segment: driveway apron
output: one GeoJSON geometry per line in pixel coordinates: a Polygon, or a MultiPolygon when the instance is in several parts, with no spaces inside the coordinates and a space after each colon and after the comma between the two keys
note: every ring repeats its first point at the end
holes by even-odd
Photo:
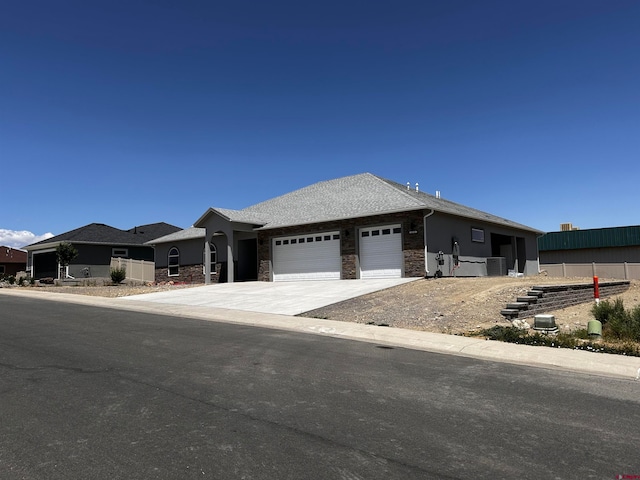
{"type": "Polygon", "coordinates": [[[138,295],[123,298],[123,300],[141,301],[177,305],[203,306],[275,314],[296,315],[342,301],[416,280],[416,278],[392,279],[338,280],[286,282],[247,282],[227,283],[138,295]]]}

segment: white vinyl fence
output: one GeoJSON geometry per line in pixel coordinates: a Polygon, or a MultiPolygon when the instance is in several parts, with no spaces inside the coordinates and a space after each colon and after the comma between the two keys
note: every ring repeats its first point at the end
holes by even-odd
{"type": "Polygon", "coordinates": [[[618,279],[630,280],[635,279],[640,279],[640,263],[628,263],[597,263],[575,264],[540,264],[540,271],[546,271],[550,277],[588,277],[597,276],[601,278],[618,279]]]}
{"type": "Polygon", "coordinates": [[[111,269],[124,267],[126,270],[126,279],[145,282],[151,282],[155,281],[155,263],[147,261],[127,259],[125,258],[111,258],[110,267],[111,269]]]}

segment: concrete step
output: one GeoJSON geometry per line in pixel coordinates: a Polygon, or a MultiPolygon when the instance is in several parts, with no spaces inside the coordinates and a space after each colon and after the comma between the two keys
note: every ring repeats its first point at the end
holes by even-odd
{"type": "Polygon", "coordinates": [[[526,302],[513,302],[515,303],[511,303],[507,304],[507,309],[526,310],[530,304],[526,302]]]}
{"type": "Polygon", "coordinates": [[[502,309],[500,313],[505,317],[508,319],[511,319],[518,318],[520,312],[521,311],[517,309],[513,309],[505,308],[507,309],[502,309]]]}
{"type": "Polygon", "coordinates": [[[535,303],[538,301],[538,297],[536,296],[520,296],[522,297],[517,297],[517,302],[522,303],[526,303],[530,304],[535,303]]]}

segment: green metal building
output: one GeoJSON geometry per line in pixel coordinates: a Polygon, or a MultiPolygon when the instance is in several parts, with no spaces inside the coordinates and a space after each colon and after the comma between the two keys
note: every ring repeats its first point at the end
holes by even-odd
{"type": "Polygon", "coordinates": [[[564,264],[604,263],[608,264],[623,263],[640,263],[640,226],[619,227],[551,232],[538,237],[538,244],[540,264],[564,264]]]}

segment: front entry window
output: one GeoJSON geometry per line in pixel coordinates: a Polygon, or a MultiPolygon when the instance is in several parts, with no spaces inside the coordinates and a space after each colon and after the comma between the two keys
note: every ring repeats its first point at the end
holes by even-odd
{"type": "Polygon", "coordinates": [[[179,272],[179,251],[176,247],[172,247],[169,251],[168,256],[168,276],[178,276],[179,272]]]}

